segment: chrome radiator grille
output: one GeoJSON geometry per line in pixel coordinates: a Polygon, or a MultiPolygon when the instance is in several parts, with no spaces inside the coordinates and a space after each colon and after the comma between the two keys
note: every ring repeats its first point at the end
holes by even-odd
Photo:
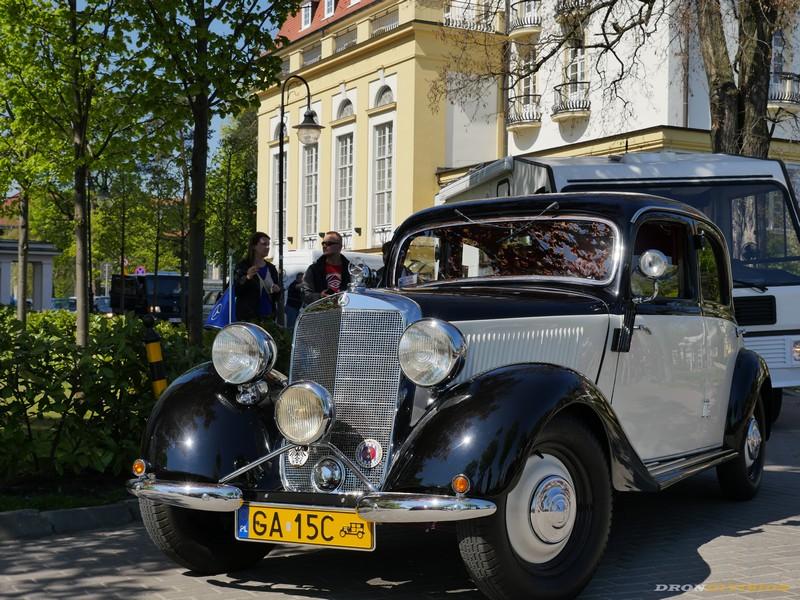
{"type": "MultiPolygon", "coordinates": [[[[356,463],[356,450],[361,441],[368,438],[378,441],[384,450],[383,460],[372,469],[358,468],[375,487],[380,487],[390,458],[389,454],[400,383],[400,368],[396,351],[405,325],[401,312],[388,310],[331,310],[304,313],[298,322],[289,381],[314,380],[331,392],[334,401],[336,418],[329,440],[356,463]]],[[[286,488],[297,491],[314,491],[311,481],[312,469],[319,459],[331,453],[324,448],[311,447],[308,461],[301,468],[288,465],[284,454],[281,458],[281,469],[286,488]]],[[[347,475],[339,492],[365,490],[365,485],[347,468],[347,475]]]]}

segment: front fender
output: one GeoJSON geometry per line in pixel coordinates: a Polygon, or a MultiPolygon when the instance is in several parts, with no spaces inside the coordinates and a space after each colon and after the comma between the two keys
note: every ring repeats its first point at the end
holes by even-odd
{"type": "MultiPolygon", "coordinates": [[[[727,414],[724,439],[725,447],[737,449],[744,429],[759,397],[763,386],[767,383],[771,393],[771,384],[769,384],[769,372],[765,360],[758,354],[742,347],[737,355],[732,382],[727,414]]],[[[767,417],[765,438],[769,437],[771,425],[767,417]]],[[[769,414],[770,406],[764,406],[764,410],[769,414]]]]}
{"type": "Polygon", "coordinates": [[[518,364],[504,367],[482,374],[446,392],[420,421],[397,453],[384,486],[385,491],[451,494],[450,481],[457,474],[464,473],[472,481],[469,496],[491,498],[503,493],[513,486],[531,452],[538,434],[553,416],[563,410],[576,410],[581,418],[587,419],[599,435],[601,444],[609,448],[611,475],[616,489],[655,490],[657,486],[628,442],[616,417],[600,391],[588,380],[575,371],[549,364],[518,364]]]}
{"type": "MultiPolygon", "coordinates": [[[[181,375],[164,392],[155,406],[148,421],[142,445],[142,457],[150,463],[152,471],[158,479],[214,482],[238,468],[266,454],[277,444],[278,434],[271,419],[272,402],[263,402],[258,406],[243,406],[235,401],[236,386],[225,383],[216,373],[211,363],[205,363],[181,375]]],[[[265,489],[281,489],[277,461],[271,461],[260,470],[250,475],[249,482],[265,489]]]]}

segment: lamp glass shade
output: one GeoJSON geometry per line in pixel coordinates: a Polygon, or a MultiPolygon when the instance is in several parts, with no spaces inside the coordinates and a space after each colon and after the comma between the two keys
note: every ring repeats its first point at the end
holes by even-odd
{"type": "Polygon", "coordinates": [[[316,114],[312,109],[305,112],[303,122],[294,127],[297,131],[297,135],[300,142],[305,145],[316,143],[320,136],[320,132],[323,127],[316,123],[316,114]]]}

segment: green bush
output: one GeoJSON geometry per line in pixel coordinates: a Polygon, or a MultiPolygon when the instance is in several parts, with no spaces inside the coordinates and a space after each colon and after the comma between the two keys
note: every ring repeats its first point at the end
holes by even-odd
{"type": "MultiPolygon", "coordinates": [[[[29,314],[27,330],[23,328],[10,309],[0,307],[0,483],[27,477],[48,477],[93,472],[109,475],[125,474],[133,457],[138,455],[142,433],[155,401],[151,386],[143,339],[146,329],[139,318],[90,316],[89,344],[84,351],[75,345],[75,315],[64,310],[29,314]]],[[[189,344],[184,326],[159,322],[155,328],[160,337],[167,380],[171,381],[195,365],[210,359],[215,331],[205,331],[202,347],[189,344]]],[[[292,338],[271,322],[261,323],[275,339],[279,350],[277,370],[287,373],[292,338]]]]}

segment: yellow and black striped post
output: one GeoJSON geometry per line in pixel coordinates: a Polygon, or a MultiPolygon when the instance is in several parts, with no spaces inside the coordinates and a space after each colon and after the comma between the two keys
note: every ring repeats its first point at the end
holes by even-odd
{"type": "Polygon", "coordinates": [[[151,315],[146,315],[142,318],[145,329],[144,339],[146,351],[146,356],[149,366],[152,389],[157,400],[167,386],[160,341],[160,337],[154,328],[155,320],[151,315]]]}

